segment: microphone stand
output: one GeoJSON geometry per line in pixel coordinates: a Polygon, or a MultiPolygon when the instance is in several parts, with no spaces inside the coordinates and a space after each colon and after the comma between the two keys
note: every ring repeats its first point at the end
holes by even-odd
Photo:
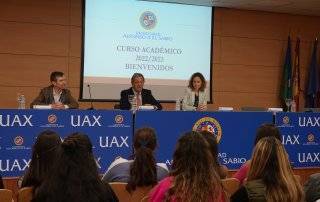
{"type": "Polygon", "coordinates": [[[90,83],[89,85],[88,83],[87,86],[89,91],[90,103],[90,108],[87,109],[89,110],[94,110],[94,108],[92,100],[91,87],[90,83]]]}

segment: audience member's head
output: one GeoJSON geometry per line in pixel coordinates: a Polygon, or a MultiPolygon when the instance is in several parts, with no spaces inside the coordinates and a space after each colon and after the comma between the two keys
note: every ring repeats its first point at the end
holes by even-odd
{"type": "Polygon", "coordinates": [[[200,72],[197,72],[193,74],[190,79],[189,82],[188,86],[191,90],[196,91],[204,91],[206,87],[206,81],[204,77],[200,72]]]}
{"type": "Polygon", "coordinates": [[[220,177],[221,178],[225,178],[227,174],[227,171],[222,169],[227,169],[224,167],[222,168],[220,165],[218,158],[218,145],[217,138],[211,133],[208,131],[204,130],[200,132],[209,144],[210,151],[212,155],[213,159],[213,162],[214,166],[220,177]]]}
{"type": "Polygon", "coordinates": [[[61,143],[61,140],[58,134],[53,131],[47,130],[40,133],[37,138],[33,146],[32,153],[32,157],[29,168],[26,173],[23,179],[21,187],[27,187],[31,186],[35,189],[40,185],[47,176],[51,174],[52,167],[57,158],[57,152],[59,147],[61,143]]]}
{"type": "Polygon", "coordinates": [[[137,186],[152,186],[157,184],[157,174],[156,163],[153,152],[157,145],[156,133],[155,133],[154,129],[150,128],[139,128],[135,133],[133,141],[134,153],[134,160],[130,167],[130,179],[128,183],[126,189],[130,192],[135,190],[137,186]]]}
{"type": "Polygon", "coordinates": [[[73,133],[64,139],[63,143],[61,145],[58,158],[53,171],[49,178],[40,186],[33,201],[44,201],[48,202],[58,201],[97,202],[108,201],[112,196],[112,190],[108,185],[104,185],[100,179],[96,162],[93,155],[91,142],[88,136],[80,133],[73,133]]]}
{"type": "Polygon", "coordinates": [[[254,144],[255,146],[259,140],[265,137],[274,137],[280,141],[281,141],[281,134],[278,128],[273,124],[262,124],[257,130],[255,139],[254,144]]]}
{"type": "Polygon", "coordinates": [[[173,178],[173,182],[167,193],[166,200],[168,201],[174,198],[178,201],[214,201],[221,196],[222,188],[220,178],[214,167],[213,158],[210,151],[210,146],[203,136],[197,132],[193,131],[185,134],[179,139],[174,152],[173,159],[172,170],[170,174],[173,178]]]}
{"type": "Polygon", "coordinates": [[[320,173],[316,173],[311,175],[310,176],[305,185],[304,186],[305,196],[306,202],[317,202],[315,201],[320,200],[320,173]]]}
{"type": "Polygon", "coordinates": [[[131,79],[131,81],[132,87],[135,92],[141,92],[143,88],[145,80],[144,76],[142,75],[144,74],[138,73],[134,73],[131,79]]]}
{"type": "Polygon", "coordinates": [[[267,201],[284,201],[301,202],[303,198],[303,193],[302,188],[299,181],[295,178],[289,162],[288,156],[283,146],[279,140],[275,137],[264,137],[258,141],[255,147],[252,158],[251,166],[248,177],[248,182],[254,180],[261,179],[266,186],[266,195],[267,201]]]}

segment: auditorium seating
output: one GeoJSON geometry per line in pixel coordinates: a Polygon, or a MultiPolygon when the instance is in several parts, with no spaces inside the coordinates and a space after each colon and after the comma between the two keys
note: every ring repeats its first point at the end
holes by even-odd
{"type": "Polygon", "coordinates": [[[18,192],[18,200],[16,201],[21,202],[31,202],[32,198],[32,187],[23,187],[25,188],[21,188],[18,192]]]}
{"type": "Polygon", "coordinates": [[[137,187],[135,191],[131,194],[126,190],[126,187],[127,183],[113,182],[108,184],[110,185],[117,196],[119,200],[119,202],[141,202],[143,198],[145,198],[148,194],[152,188],[151,186],[145,187],[137,187]]]}
{"type": "Polygon", "coordinates": [[[3,202],[12,202],[12,191],[7,189],[0,189],[0,201],[3,202]]]}
{"type": "Polygon", "coordinates": [[[228,179],[223,179],[221,180],[223,185],[225,189],[229,195],[230,196],[234,193],[239,189],[240,183],[236,178],[226,178],[228,179]]]}

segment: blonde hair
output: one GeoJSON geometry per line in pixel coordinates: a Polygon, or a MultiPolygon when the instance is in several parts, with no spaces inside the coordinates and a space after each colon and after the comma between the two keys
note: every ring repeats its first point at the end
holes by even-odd
{"type": "Polygon", "coordinates": [[[288,156],[283,146],[279,140],[274,137],[265,137],[260,140],[256,145],[254,150],[249,173],[248,177],[248,181],[254,180],[261,179],[266,186],[266,196],[267,202],[281,201],[282,202],[299,202],[303,201],[304,196],[302,187],[299,181],[295,178],[289,162],[288,156]]]}

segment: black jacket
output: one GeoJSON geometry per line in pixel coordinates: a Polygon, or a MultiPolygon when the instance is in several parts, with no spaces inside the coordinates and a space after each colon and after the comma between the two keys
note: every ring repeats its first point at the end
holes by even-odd
{"type": "MultiPolygon", "coordinates": [[[[142,99],[142,105],[144,105],[149,104],[157,107],[157,110],[162,110],[162,106],[161,105],[153,96],[151,92],[151,90],[146,89],[142,89],[141,95],[142,99]]],[[[128,110],[132,107],[131,106],[128,99],[128,95],[134,95],[133,89],[131,88],[129,88],[129,89],[121,91],[120,108],[121,109],[126,110],[128,110]]]]}

